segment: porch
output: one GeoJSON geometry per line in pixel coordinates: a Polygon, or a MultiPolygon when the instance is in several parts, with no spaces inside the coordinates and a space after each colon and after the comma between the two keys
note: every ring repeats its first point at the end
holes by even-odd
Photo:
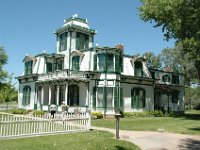
{"type": "Polygon", "coordinates": [[[68,113],[72,113],[78,109],[78,111],[82,112],[86,112],[86,108],[89,107],[89,81],[85,80],[67,80],[59,79],[61,80],[40,81],[36,82],[36,92],[34,104],[34,110],[38,110],[49,111],[49,106],[54,103],[57,107],[57,111],[59,112],[61,111],[61,107],[63,100],[69,107],[68,113]]]}

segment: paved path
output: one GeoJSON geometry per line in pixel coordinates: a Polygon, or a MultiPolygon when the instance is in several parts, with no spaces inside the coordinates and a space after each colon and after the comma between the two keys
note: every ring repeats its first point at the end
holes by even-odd
{"type": "MultiPolygon", "coordinates": [[[[120,130],[120,139],[128,141],[133,143],[137,145],[143,150],[200,150],[200,136],[194,135],[176,134],[164,132],[160,132],[140,131],[132,131],[120,130]]],[[[98,130],[102,130],[111,132],[115,134],[115,129],[104,128],[96,127],[92,126],[92,129],[98,130]]]]}

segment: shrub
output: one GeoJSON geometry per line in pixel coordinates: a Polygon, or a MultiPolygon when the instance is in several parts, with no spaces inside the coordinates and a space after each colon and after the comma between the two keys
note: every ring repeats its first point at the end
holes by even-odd
{"type": "Polygon", "coordinates": [[[149,112],[124,112],[124,116],[125,118],[140,117],[163,117],[163,113],[160,111],[153,111],[149,112]]]}
{"type": "Polygon", "coordinates": [[[37,111],[33,111],[33,115],[37,116],[41,116],[45,114],[45,112],[40,110],[35,110],[37,111]]]}
{"type": "Polygon", "coordinates": [[[103,118],[103,114],[100,112],[92,112],[91,115],[92,119],[102,119],[103,118]]]}
{"type": "Polygon", "coordinates": [[[12,112],[14,114],[26,114],[28,112],[24,109],[13,109],[12,112]]]}

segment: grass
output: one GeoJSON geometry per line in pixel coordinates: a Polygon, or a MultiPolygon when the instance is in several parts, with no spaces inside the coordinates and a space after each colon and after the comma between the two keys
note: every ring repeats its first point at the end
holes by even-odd
{"type": "Polygon", "coordinates": [[[68,134],[56,135],[39,137],[25,138],[18,139],[0,140],[0,149],[3,150],[33,150],[98,150],[102,149],[117,150],[137,150],[141,149],[139,148],[133,144],[128,142],[119,140],[115,140],[113,134],[111,133],[106,132],[102,131],[92,131],[90,132],[76,133],[68,134]]]}
{"type": "MultiPolygon", "coordinates": [[[[188,111],[184,116],[178,117],[146,117],[140,118],[142,117],[128,118],[121,118],[120,121],[120,129],[125,130],[147,131],[158,131],[158,129],[163,129],[167,132],[180,133],[185,134],[189,134],[200,135],[200,111],[196,111],[192,110],[193,111],[188,111]]],[[[95,126],[111,128],[115,128],[115,119],[100,119],[98,120],[92,120],[92,125],[95,126]]]]}

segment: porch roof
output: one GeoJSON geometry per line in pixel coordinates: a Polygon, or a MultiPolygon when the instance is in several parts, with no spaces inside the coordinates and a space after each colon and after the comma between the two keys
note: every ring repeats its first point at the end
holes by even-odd
{"type": "Polygon", "coordinates": [[[179,92],[179,90],[175,88],[177,87],[173,85],[159,84],[154,86],[156,87],[154,88],[155,92],[159,92],[167,94],[171,94],[174,93],[179,92]]]}

